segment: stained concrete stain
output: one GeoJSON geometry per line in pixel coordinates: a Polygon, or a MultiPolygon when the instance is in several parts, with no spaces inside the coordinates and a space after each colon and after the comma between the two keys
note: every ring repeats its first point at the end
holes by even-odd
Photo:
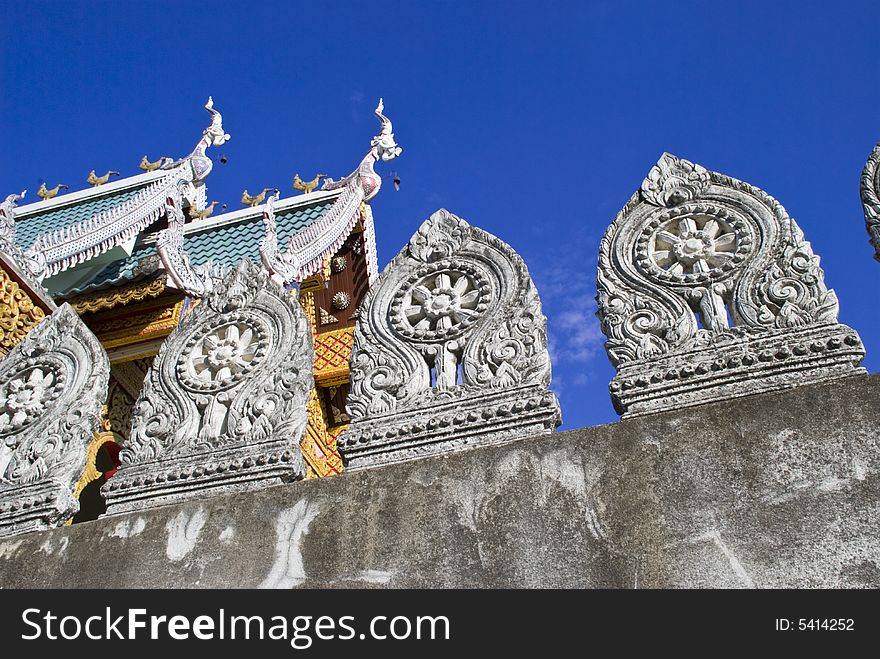
{"type": "Polygon", "coordinates": [[[166,530],[168,535],[166,553],[168,559],[174,562],[179,561],[186,557],[194,548],[201,530],[208,518],[207,513],[200,507],[190,518],[184,510],[180,512],[166,524],[166,530]]]}
{"type": "Polygon", "coordinates": [[[108,535],[108,537],[115,537],[124,539],[136,536],[145,530],[146,526],[146,522],[143,518],[139,517],[133,521],[129,519],[121,521],[112,529],[108,535]]]}
{"type": "Polygon", "coordinates": [[[0,543],[0,559],[5,559],[12,558],[16,552],[18,548],[23,544],[23,540],[19,540],[15,541],[9,541],[0,543]]]}
{"type": "Polygon", "coordinates": [[[275,559],[269,574],[257,588],[264,589],[286,589],[295,587],[307,580],[301,548],[303,538],[308,532],[310,524],[320,512],[320,506],[306,497],[292,507],[280,511],[276,521],[276,538],[275,559]]]}

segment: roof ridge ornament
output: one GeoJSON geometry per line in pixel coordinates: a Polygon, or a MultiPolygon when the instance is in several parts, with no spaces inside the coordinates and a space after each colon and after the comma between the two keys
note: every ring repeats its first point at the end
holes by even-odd
{"type": "Polygon", "coordinates": [[[31,279],[30,284],[44,290],[41,283],[45,275],[46,269],[46,260],[43,254],[32,249],[24,250],[16,243],[16,226],[15,222],[16,206],[26,195],[27,189],[18,194],[10,194],[0,205],[0,251],[6,253],[19,268],[31,279]]]}
{"type": "MultiPolygon", "coordinates": [[[[401,154],[402,148],[395,143],[392,124],[384,112],[384,103],[380,97],[375,114],[380,123],[380,132],[371,139],[371,147],[355,171],[337,182],[327,177],[321,189],[326,191],[343,190],[332,206],[315,222],[289,239],[285,251],[281,252],[278,246],[274,208],[264,211],[265,235],[260,244],[261,261],[274,278],[287,284],[300,281],[319,271],[325,261],[339,249],[358,223],[362,219],[365,235],[372,246],[376,240],[372,234],[372,221],[369,209],[366,205],[378,192],[381,186],[381,177],[374,171],[374,165],[378,160],[387,161],[393,160],[401,154]]],[[[375,277],[375,265],[370,265],[370,281],[375,277]]]]}
{"type": "Polygon", "coordinates": [[[299,280],[301,275],[301,264],[295,252],[293,245],[293,238],[288,239],[287,247],[283,253],[279,250],[277,238],[277,227],[274,210],[274,206],[278,199],[279,193],[277,189],[266,202],[263,212],[263,219],[265,227],[265,234],[260,243],[260,250],[261,260],[265,268],[271,275],[273,279],[283,284],[299,280]]]}
{"type": "Polygon", "coordinates": [[[18,249],[15,240],[16,229],[15,224],[15,209],[17,205],[26,195],[27,190],[23,190],[20,194],[10,193],[0,205],[0,249],[7,252],[18,249]]]}
{"type": "Polygon", "coordinates": [[[394,139],[392,123],[388,117],[384,115],[384,103],[381,97],[374,112],[380,123],[380,132],[372,138],[370,151],[365,156],[356,170],[339,181],[335,181],[331,178],[326,179],[321,190],[335,190],[350,184],[354,184],[361,188],[364,194],[363,201],[368,203],[378,192],[381,186],[381,177],[375,173],[374,164],[379,160],[387,162],[393,160],[402,153],[402,147],[398,146],[394,139]]]}
{"type": "MultiPolygon", "coordinates": [[[[221,146],[231,139],[230,135],[224,131],[222,124],[222,116],[220,112],[214,109],[212,95],[208,99],[204,107],[211,115],[211,124],[204,130],[201,138],[191,154],[184,159],[189,162],[192,169],[193,181],[201,181],[205,179],[212,169],[213,163],[206,154],[206,150],[212,146],[221,146]]],[[[162,167],[164,168],[171,167],[180,161],[162,167]]]]}
{"type": "Polygon", "coordinates": [[[191,198],[195,193],[194,186],[189,181],[180,181],[173,194],[166,199],[165,212],[168,219],[168,228],[161,231],[157,237],[156,248],[167,274],[167,283],[193,297],[203,297],[211,292],[217,283],[223,279],[227,272],[225,267],[211,260],[201,265],[193,266],[189,256],[184,247],[184,228],[185,220],[182,208],[183,198],[191,198]]]}

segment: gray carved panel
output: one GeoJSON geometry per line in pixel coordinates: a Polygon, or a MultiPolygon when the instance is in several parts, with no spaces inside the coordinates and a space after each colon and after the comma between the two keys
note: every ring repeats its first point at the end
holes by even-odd
{"type": "Polygon", "coordinates": [[[539,298],[524,262],[506,243],[442,209],[425,221],[404,249],[391,262],[361,304],[350,364],[351,384],[347,405],[351,425],[338,442],[348,469],[356,469],[553,431],[561,422],[558,400],[548,388],[552,376],[546,340],[546,324],[539,298]]]}
{"type": "Polygon", "coordinates": [[[866,226],[870,238],[870,242],[875,251],[875,259],[880,260],[880,143],[873,150],[869,157],[863,170],[860,186],[860,191],[866,226]]]}
{"type": "Polygon", "coordinates": [[[97,339],[68,304],[64,304],[39,324],[0,363],[0,536],[11,535],[54,527],[62,524],[79,510],[79,502],[72,494],[85,466],[88,446],[99,427],[101,410],[107,394],[109,363],[106,353],[97,339]]]}
{"type": "Polygon", "coordinates": [[[826,287],[819,262],[795,221],[775,199],[758,188],[665,153],[608,229],[600,244],[598,279],[598,314],[607,339],[606,350],[618,373],[609,386],[616,411],[631,416],[861,373],[864,350],[857,332],[837,322],[838,302],[835,293],[826,287]]]}
{"type": "Polygon", "coordinates": [[[142,392],[134,408],[131,437],[120,454],[122,467],[104,487],[109,515],[193,498],[260,488],[304,477],[305,467],[299,445],[307,429],[307,400],[313,385],[314,350],[309,324],[296,298],[259,267],[245,260],[224,278],[165,341],[146,378],[142,392]]]}

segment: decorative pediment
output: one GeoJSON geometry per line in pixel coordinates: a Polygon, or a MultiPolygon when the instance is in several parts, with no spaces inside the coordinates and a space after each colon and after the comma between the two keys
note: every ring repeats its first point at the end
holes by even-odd
{"type": "Polygon", "coordinates": [[[39,324],[0,363],[0,535],[9,535],[48,528],[62,524],[79,510],[79,504],[72,493],[86,462],[87,448],[100,422],[100,413],[106,397],[109,374],[109,360],[99,342],[68,304],[64,304],[39,324]]]}
{"type": "Polygon", "coordinates": [[[878,144],[870,155],[862,172],[860,190],[864,213],[866,228],[870,237],[870,241],[875,251],[875,259],[880,260],[880,144],[878,144]]]}
{"type": "Polygon", "coordinates": [[[597,310],[607,339],[606,350],[618,373],[611,386],[615,406],[624,416],[855,373],[865,351],[856,332],[837,323],[838,303],[835,293],[826,287],[818,260],[797,224],[774,198],[757,188],[665,153],[633,198],[618,215],[600,243],[597,310]]]}
{"type": "Polygon", "coordinates": [[[261,487],[303,477],[306,470],[298,446],[306,430],[308,397],[313,385],[312,366],[314,359],[311,332],[305,315],[295,298],[260,268],[245,260],[224,278],[167,339],[151,368],[134,409],[131,435],[121,454],[122,467],[104,488],[110,513],[153,506],[203,495],[261,487]]]}
{"type": "Polygon", "coordinates": [[[548,388],[551,376],[546,340],[546,323],[536,289],[521,258],[505,243],[442,209],[423,224],[404,250],[389,264],[361,304],[350,365],[352,381],[346,409],[353,423],[339,443],[350,468],[397,461],[467,446],[501,442],[516,436],[552,431],[560,422],[558,403],[548,388]]]}

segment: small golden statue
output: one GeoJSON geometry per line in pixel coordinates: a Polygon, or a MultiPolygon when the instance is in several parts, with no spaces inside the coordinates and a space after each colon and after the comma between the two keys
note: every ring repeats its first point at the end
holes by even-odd
{"type": "Polygon", "coordinates": [[[146,155],[144,155],[139,165],[140,169],[146,172],[151,172],[156,170],[163,166],[167,163],[173,159],[166,157],[161,157],[156,162],[151,162],[148,160],[146,155]]]}
{"type": "Polygon", "coordinates": [[[188,212],[189,216],[192,220],[203,220],[207,218],[212,215],[214,208],[219,202],[214,201],[202,210],[196,210],[191,207],[188,212]]]}
{"type": "Polygon", "coordinates": [[[104,176],[98,177],[96,175],[95,170],[92,170],[86,180],[91,186],[96,187],[104,184],[108,182],[109,178],[113,175],[120,176],[120,173],[116,171],[108,171],[104,176]]]}
{"type": "Polygon", "coordinates": [[[301,180],[297,173],[295,175],[293,181],[293,187],[298,190],[306,194],[309,194],[317,188],[321,178],[325,178],[326,174],[317,174],[313,180],[305,182],[301,180]]]}
{"type": "Polygon", "coordinates": [[[261,193],[255,196],[252,196],[248,194],[247,190],[244,191],[241,198],[241,202],[245,205],[251,207],[255,207],[263,203],[267,192],[274,189],[272,188],[264,188],[261,193]]]}
{"type": "Polygon", "coordinates": [[[48,200],[54,198],[58,194],[60,189],[69,189],[69,186],[62,184],[60,184],[51,189],[47,189],[45,182],[42,182],[36,194],[43,200],[48,200]]]}

